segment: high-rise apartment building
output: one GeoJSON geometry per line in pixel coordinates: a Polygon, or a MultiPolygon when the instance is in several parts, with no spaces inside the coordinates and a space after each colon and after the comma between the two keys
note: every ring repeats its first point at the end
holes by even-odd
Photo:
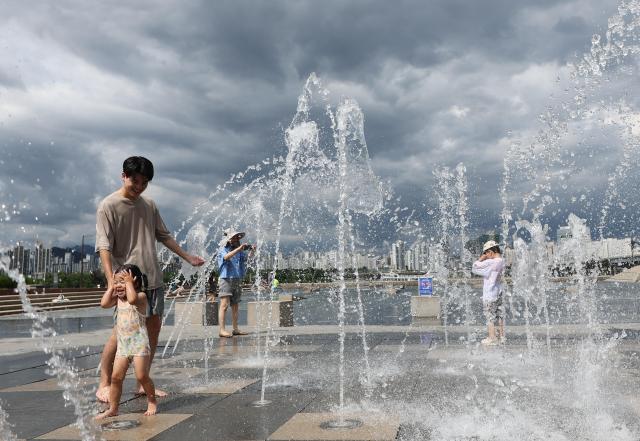
{"type": "Polygon", "coordinates": [[[394,270],[399,270],[401,271],[406,269],[405,260],[405,255],[404,242],[401,240],[399,240],[392,244],[390,257],[391,263],[391,268],[394,270]]]}
{"type": "Polygon", "coordinates": [[[26,274],[30,274],[30,267],[29,263],[30,259],[30,250],[24,248],[24,246],[19,243],[9,252],[10,262],[10,269],[17,269],[21,273],[26,274]]]}

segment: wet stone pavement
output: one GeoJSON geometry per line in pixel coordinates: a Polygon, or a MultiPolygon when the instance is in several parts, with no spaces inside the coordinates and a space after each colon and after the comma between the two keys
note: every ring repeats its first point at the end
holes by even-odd
{"type": "MultiPolygon", "coordinates": [[[[549,348],[540,334],[528,347],[525,336],[512,336],[504,346],[465,345],[463,329],[448,334],[450,345],[445,344],[442,330],[397,332],[392,329],[367,334],[368,355],[365,359],[361,336],[355,332],[348,333],[345,340],[344,397],[342,414],[339,410],[340,396],[339,344],[335,326],[318,333],[290,334],[272,338],[269,350],[264,397],[270,403],[260,407],[264,362],[264,335],[219,339],[194,338],[182,341],[176,348],[167,348],[166,357],[155,360],[151,375],[156,385],[170,394],[159,400],[158,415],[145,418],[146,400],[130,393],[134,385],[131,371],[126,380],[119,416],[106,421],[100,436],[106,440],[449,440],[556,439],[638,439],[638,388],[640,343],[635,336],[619,340],[612,331],[593,347],[581,335],[555,335],[549,348]],[[331,427],[351,423],[354,428],[331,427]]],[[[0,356],[0,401],[12,429],[19,439],[79,440],[73,406],[66,406],[60,386],[46,372],[46,357],[42,352],[0,356]]],[[[68,351],[83,378],[84,393],[92,397],[96,390],[100,347],[94,346],[68,351]]],[[[105,406],[95,403],[95,413],[105,406]]]]}

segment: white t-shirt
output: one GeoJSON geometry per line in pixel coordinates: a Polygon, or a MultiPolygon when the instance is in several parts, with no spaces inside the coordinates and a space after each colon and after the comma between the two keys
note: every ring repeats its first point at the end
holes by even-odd
{"type": "Polygon", "coordinates": [[[501,256],[496,258],[473,262],[472,271],[475,274],[483,277],[483,302],[493,302],[497,300],[502,290],[502,276],[504,269],[504,260],[501,256]]]}

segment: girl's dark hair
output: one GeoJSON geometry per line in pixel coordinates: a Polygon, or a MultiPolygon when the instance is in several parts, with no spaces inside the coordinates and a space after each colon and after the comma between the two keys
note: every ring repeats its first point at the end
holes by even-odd
{"type": "Polygon", "coordinates": [[[116,275],[118,273],[130,271],[133,277],[135,277],[136,288],[141,291],[146,292],[148,285],[148,280],[146,275],[142,273],[140,269],[137,265],[133,264],[125,264],[116,271],[116,275]]]}
{"type": "Polygon", "coordinates": [[[501,254],[501,251],[499,246],[495,246],[491,248],[486,251],[491,251],[496,253],[501,254]]]}
{"type": "Polygon", "coordinates": [[[154,173],[154,168],[152,162],[146,158],[141,156],[133,156],[126,159],[123,163],[123,173],[129,177],[135,174],[139,174],[145,177],[150,181],[153,179],[154,173]]]}

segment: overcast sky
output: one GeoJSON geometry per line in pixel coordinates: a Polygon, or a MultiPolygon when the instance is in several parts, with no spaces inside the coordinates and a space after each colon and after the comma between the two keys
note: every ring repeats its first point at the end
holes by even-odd
{"type": "MultiPolygon", "coordinates": [[[[131,155],[145,155],[156,165],[156,175],[147,193],[157,202],[170,229],[176,230],[197,204],[233,174],[267,158],[286,153],[282,135],[296,111],[297,99],[310,73],[315,72],[334,97],[348,96],[356,99],[365,115],[365,132],[373,171],[410,205],[423,211],[427,194],[433,192],[432,168],[464,162],[469,173],[472,231],[481,233],[498,225],[501,206],[499,192],[505,152],[511,142],[529,143],[544,127],[539,118],[566,91],[563,82],[571,69],[566,66],[590,50],[593,34],[606,32],[608,18],[617,12],[616,0],[549,0],[525,2],[508,0],[360,1],[179,1],[93,2],[64,0],[33,2],[4,0],[0,20],[0,200],[3,205],[0,242],[6,244],[38,238],[51,245],[79,244],[81,235],[95,233],[95,210],[99,200],[119,187],[122,160],[131,155]]],[[[586,197],[602,199],[609,176],[620,163],[622,149],[618,141],[604,141],[606,129],[590,130],[588,154],[579,129],[561,141],[577,152],[579,173],[589,182],[597,161],[598,179],[586,191],[586,197]]],[[[563,217],[572,201],[584,209],[579,188],[576,196],[567,195],[549,215],[563,217]]],[[[615,83],[633,98],[638,85],[628,77],[615,83]]],[[[589,210],[599,212],[602,207],[590,202],[589,210]]],[[[624,225],[631,231],[635,220],[624,225]]]]}

